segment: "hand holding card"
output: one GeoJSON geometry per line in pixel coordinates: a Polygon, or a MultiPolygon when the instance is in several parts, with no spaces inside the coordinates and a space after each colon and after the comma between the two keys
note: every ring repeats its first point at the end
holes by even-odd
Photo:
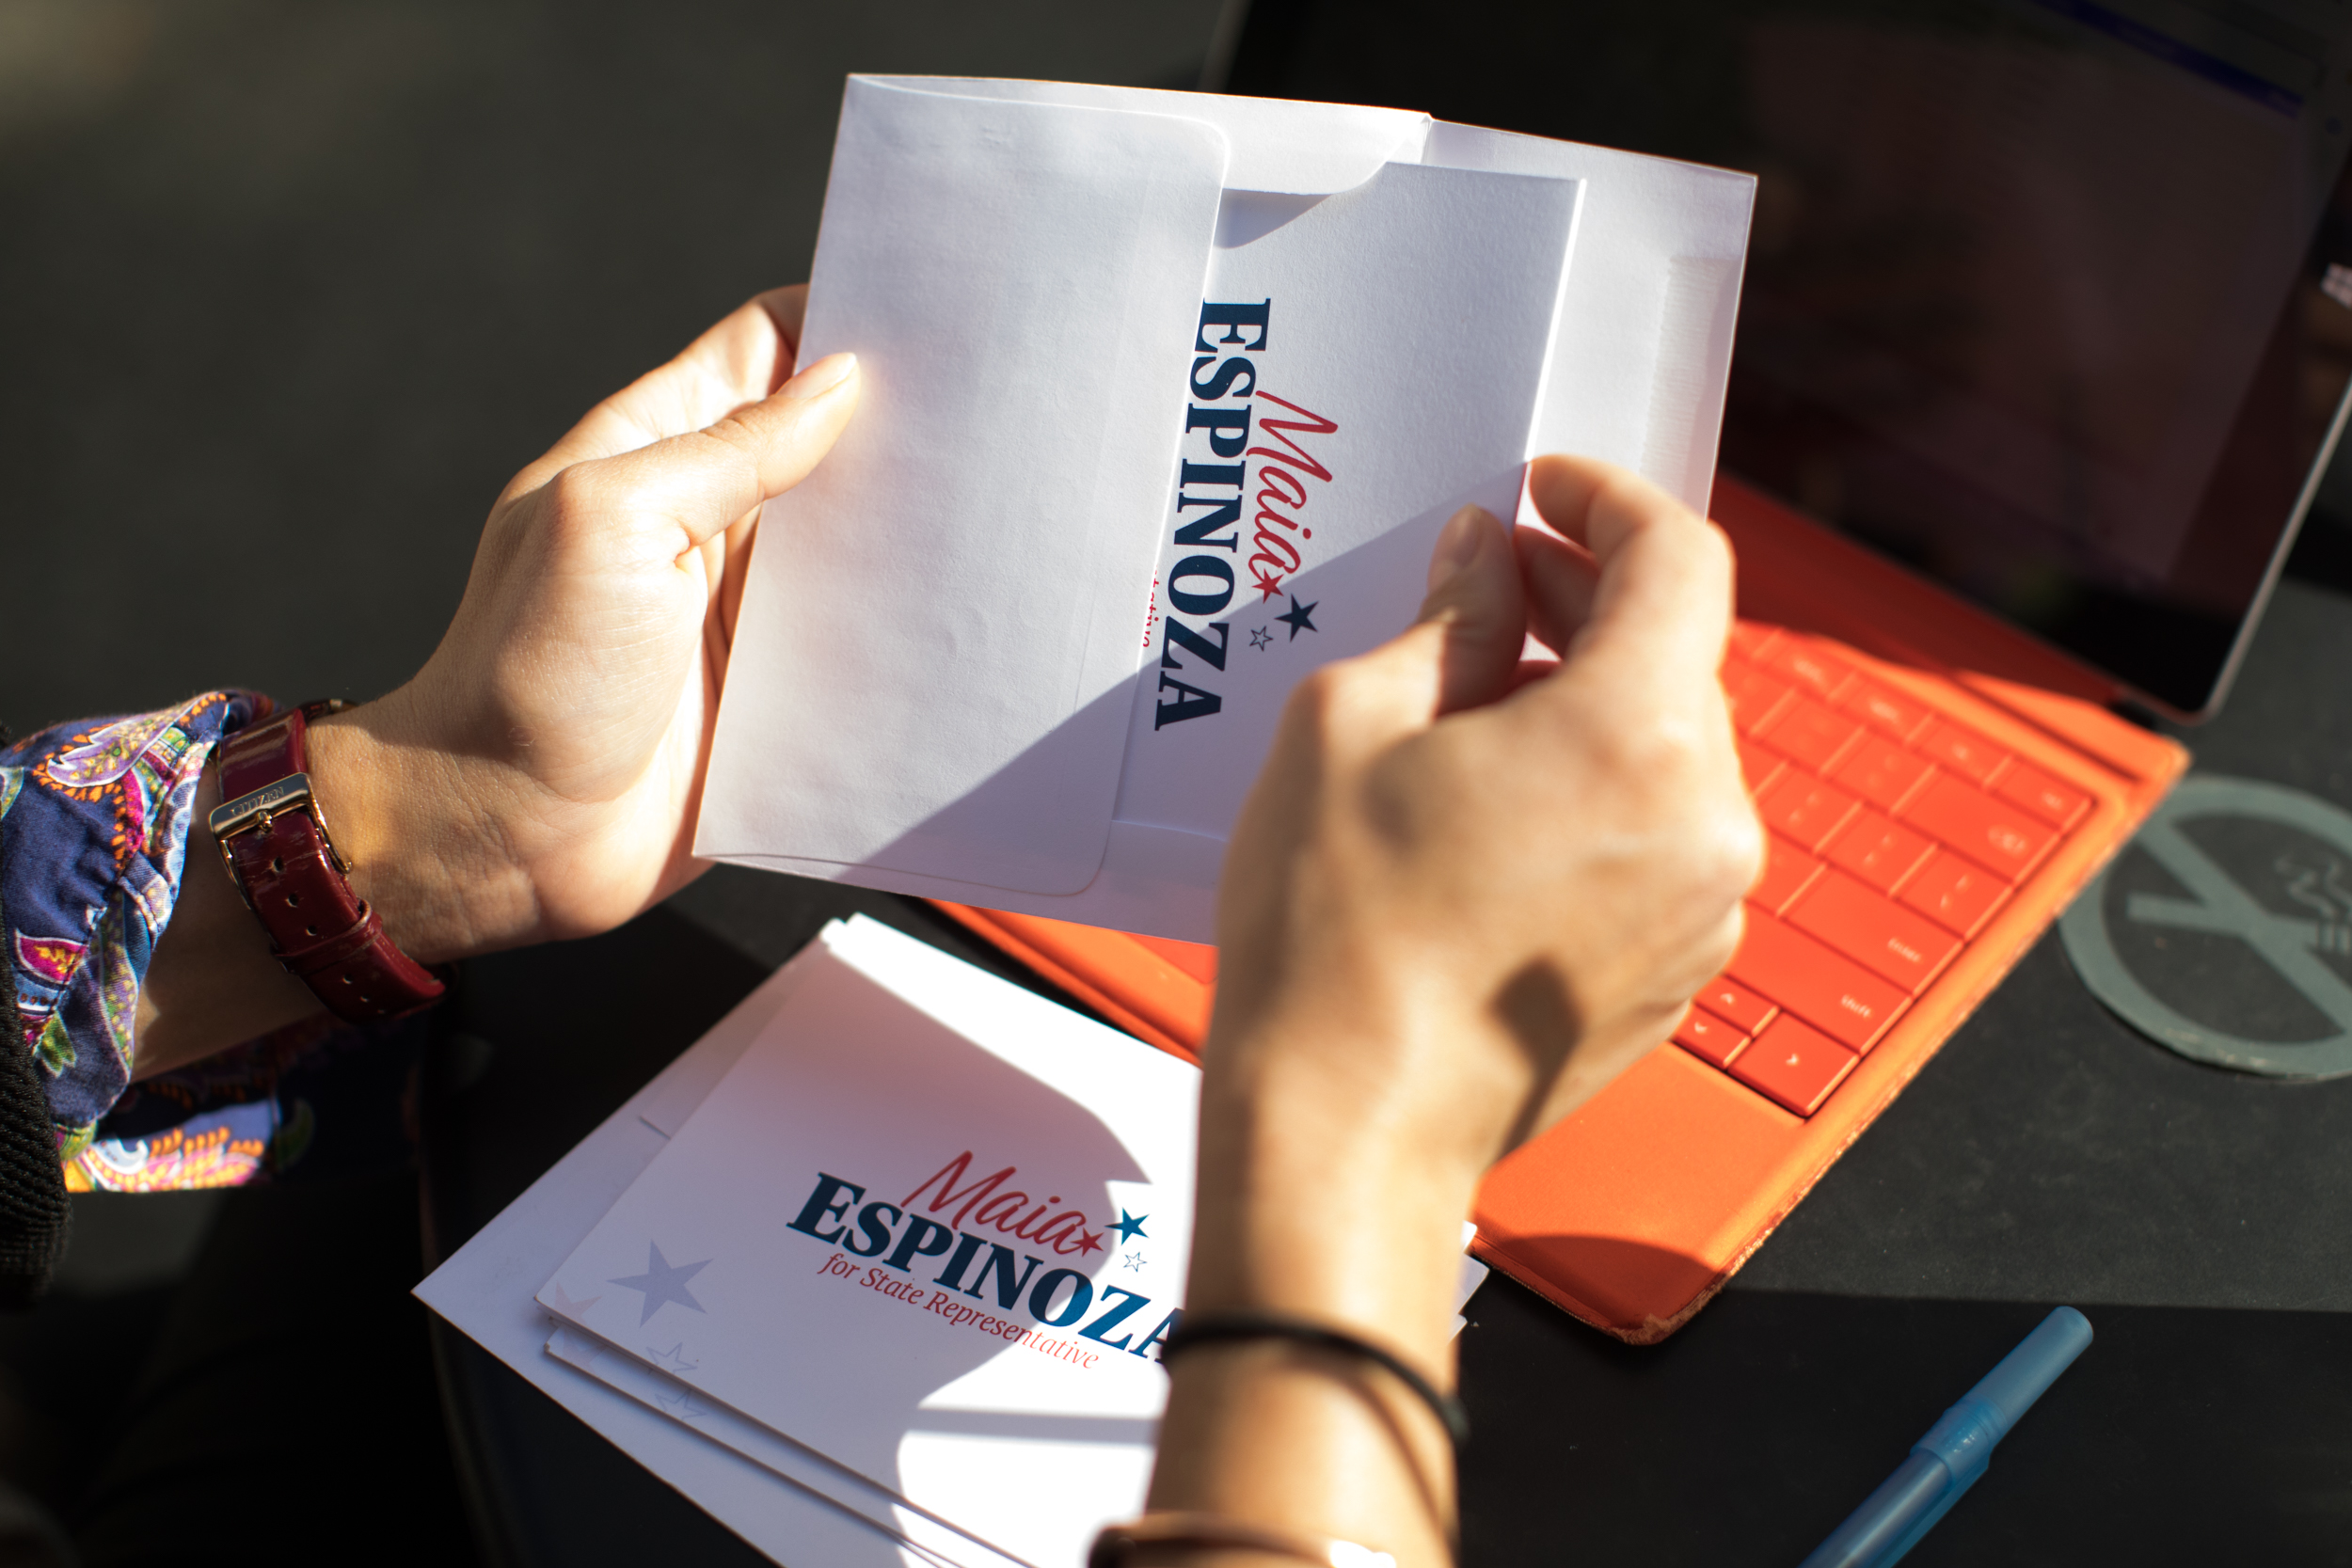
{"type": "Polygon", "coordinates": [[[862,417],[813,481],[767,508],[696,839],[697,853],[834,879],[1205,942],[1228,834],[1292,685],[1314,666],[1375,647],[1409,622],[1436,529],[1465,501],[1509,518],[1531,453],[1566,449],[1648,467],[1690,504],[1704,505],[1753,181],[1745,176],[1437,123],[1408,112],[1028,83],[853,77],[845,103],[803,352],[856,351],[867,382],[862,417]]]}

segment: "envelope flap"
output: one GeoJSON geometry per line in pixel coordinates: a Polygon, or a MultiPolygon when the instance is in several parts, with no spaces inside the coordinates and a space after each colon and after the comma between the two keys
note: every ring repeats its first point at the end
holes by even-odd
{"type": "Polygon", "coordinates": [[[1748,174],[1619,150],[1439,121],[1428,135],[1422,161],[1440,166],[1582,180],[1589,183],[1573,273],[1554,330],[1553,363],[1560,367],[1607,366],[1607,374],[1567,373],[1552,376],[1537,417],[1532,451],[1572,451],[1632,467],[1702,512],[1708,505],[1756,181],[1748,174]]]}
{"type": "Polygon", "coordinates": [[[1172,478],[1193,334],[1224,181],[1226,136],[1199,119],[911,90],[854,77],[845,97],[801,348],[803,362],[841,349],[859,354],[863,377],[860,412],[816,474],[763,512],[696,837],[698,854],[779,853],[1039,893],[1075,893],[1101,865],[1121,763],[1130,679],[1140,659],[1157,520],[1172,478]]]}
{"type": "Polygon", "coordinates": [[[1009,79],[933,77],[878,77],[870,79],[911,90],[1182,116],[1215,125],[1226,135],[1231,153],[1224,182],[1230,189],[1297,195],[1327,195],[1357,188],[1391,161],[1419,162],[1433,121],[1429,114],[1400,109],[1197,93],[1176,90],[1009,79]]]}

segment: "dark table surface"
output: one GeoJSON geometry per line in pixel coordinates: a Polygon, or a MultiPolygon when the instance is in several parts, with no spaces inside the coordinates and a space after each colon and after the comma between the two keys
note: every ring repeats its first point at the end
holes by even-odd
{"type": "MultiPolygon", "coordinates": [[[[2098,1338],[1998,1450],[1989,1474],[1907,1560],[1918,1564],[2352,1563],[2352,1083],[2275,1083],[2202,1069],[2153,1045],[2103,1009],[2078,982],[2053,930],[1826,1178],[1720,1297],[1664,1345],[1631,1349],[1576,1323],[1505,1278],[1490,1278],[1470,1304],[1460,1364],[1475,1431],[1464,1468],[1464,1562],[1795,1563],[1889,1471],[1940,1413],[2058,1302],[2086,1311],[2098,1338]]],[[[723,868],[629,927],[596,941],[502,956],[469,967],[425,1097],[428,1250],[445,1256],[833,917],[861,910],[1029,984],[1035,981],[922,906],[882,895],[723,868]]],[[[494,1561],[574,1564],[758,1560],[750,1550],[470,1343],[441,1327],[437,1352],[461,1466],[494,1561]]],[[[2317,582],[2284,583],[2224,716],[2187,736],[2201,771],[2271,780],[2352,810],[2352,594],[2317,582]]]]}

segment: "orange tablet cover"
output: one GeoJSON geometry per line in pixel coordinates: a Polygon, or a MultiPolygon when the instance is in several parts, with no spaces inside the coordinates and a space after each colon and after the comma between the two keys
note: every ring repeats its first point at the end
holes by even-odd
{"type": "MultiPolygon", "coordinates": [[[[1498,1164],[1478,1195],[1474,1254],[1590,1324],[1634,1343],[1668,1336],[1710,1298],[1919,1069],[2155,805],[2187,764],[2185,749],[2108,711],[2117,689],[2097,673],[1728,479],[1718,482],[1715,515],[1739,551],[1741,617],[1836,641],[1840,656],[1880,681],[1975,729],[2090,798],[2090,812],[1876,1043],[1811,1118],[1799,1117],[1678,1048],[1655,1050],[1579,1111],[1498,1164]]],[[[1137,1037],[1191,1059],[1207,1031],[1216,965],[1214,948],[958,905],[940,907],[1137,1037]]]]}

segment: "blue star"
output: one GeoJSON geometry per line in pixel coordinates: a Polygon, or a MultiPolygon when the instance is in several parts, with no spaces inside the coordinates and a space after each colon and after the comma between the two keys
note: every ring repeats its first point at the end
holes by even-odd
{"type": "Polygon", "coordinates": [[[642,1292],[644,1297],[641,1314],[641,1326],[649,1320],[661,1306],[674,1302],[700,1313],[706,1310],[687,1289],[687,1284],[709,1260],[675,1267],[668,1265],[658,1246],[649,1243],[647,1272],[639,1275],[614,1278],[608,1282],[642,1292]]]}
{"type": "Polygon", "coordinates": [[[1274,619],[1290,626],[1290,639],[1294,641],[1300,630],[1319,631],[1311,619],[1312,611],[1319,606],[1319,601],[1302,606],[1294,594],[1290,596],[1291,610],[1274,619]]]}
{"type": "Polygon", "coordinates": [[[1249,634],[1250,646],[1261,651],[1271,642],[1272,639],[1269,631],[1262,626],[1252,630],[1249,634]]]}
{"type": "Polygon", "coordinates": [[[1120,1211],[1121,1218],[1117,1224],[1106,1227],[1115,1230],[1120,1235],[1122,1243],[1139,1238],[1144,1238],[1148,1235],[1142,1228],[1143,1221],[1150,1216],[1134,1216],[1122,1207],[1120,1211]]]}
{"type": "Polygon", "coordinates": [[[1146,1260],[1140,1251],[1125,1254],[1122,1260],[1126,1268],[1132,1272],[1140,1272],[1146,1266],[1146,1260]]]}

